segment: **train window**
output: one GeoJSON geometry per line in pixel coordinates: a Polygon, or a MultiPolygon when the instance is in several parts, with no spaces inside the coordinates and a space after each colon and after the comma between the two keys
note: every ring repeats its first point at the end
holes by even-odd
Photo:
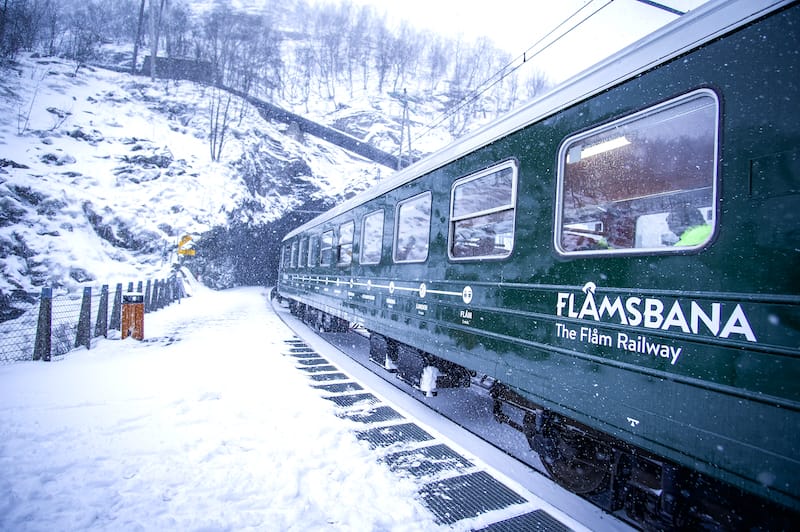
{"type": "Polygon", "coordinates": [[[431,211],[431,192],[426,192],[398,203],[397,210],[393,251],[394,262],[422,262],[427,259],[429,243],[431,211]]]}
{"type": "Polygon", "coordinates": [[[700,248],[711,239],[716,219],[716,159],[719,104],[715,93],[705,88],[565,140],[559,152],[559,180],[556,210],[555,247],[561,254],[588,254],[666,252],[700,248]]]}
{"type": "Polygon", "coordinates": [[[344,266],[351,264],[352,260],[353,250],[354,222],[350,221],[342,224],[339,227],[339,242],[337,256],[337,265],[344,266]]]}
{"type": "Polygon", "coordinates": [[[362,225],[360,249],[360,264],[379,264],[381,256],[384,219],[384,210],[377,210],[365,215],[362,221],[362,225]]]}
{"type": "Polygon", "coordinates": [[[308,237],[302,237],[299,244],[298,259],[298,267],[305,267],[307,264],[307,260],[308,256],[307,252],[308,246],[308,237]]]}
{"type": "Polygon", "coordinates": [[[322,233],[320,241],[320,266],[330,266],[333,255],[333,247],[334,235],[332,230],[322,233]]]}
{"type": "Polygon", "coordinates": [[[501,164],[458,180],[453,184],[451,195],[449,241],[449,254],[452,259],[500,258],[509,256],[513,248],[516,195],[517,167],[513,160],[501,164]]]}
{"type": "Polygon", "coordinates": [[[319,236],[313,236],[309,238],[308,252],[307,257],[308,262],[307,263],[309,267],[313,267],[317,265],[315,261],[319,255],[318,249],[319,245],[319,236]]]}
{"type": "Polygon", "coordinates": [[[298,241],[296,240],[292,242],[291,253],[291,265],[292,269],[297,267],[298,245],[298,241]]]}

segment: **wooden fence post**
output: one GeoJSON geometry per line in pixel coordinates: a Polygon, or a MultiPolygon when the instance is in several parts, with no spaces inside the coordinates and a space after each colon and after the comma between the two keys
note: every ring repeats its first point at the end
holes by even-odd
{"type": "Polygon", "coordinates": [[[151,295],[151,281],[149,278],[146,282],[144,297],[144,306],[145,304],[144,311],[145,313],[149,313],[152,309],[151,308],[150,293],[151,295]]]}
{"type": "Polygon", "coordinates": [[[52,288],[42,288],[39,313],[35,343],[34,347],[33,360],[38,360],[51,361],[51,335],[52,313],[52,288]]]}
{"type": "Polygon", "coordinates": [[[102,336],[107,338],[108,326],[108,304],[109,294],[108,285],[102,285],[100,299],[97,316],[95,329],[94,333],[94,337],[102,336]]]}
{"type": "Polygon", "coordinates": [[[122,284],[118,283],[116,286],[114,299],[113,303],[110,328],[116,330],[121,330],[121,313],[122,291],[122,284]]]}
{"type": "Polygon", "coordinates": [[[90,349],[91,343],[91,303],[92,291],[91,287],[85,287],[84,289],[79,317],[75,343],[74,347],[78,347],[83,344],[88,349],[90,349]]]}

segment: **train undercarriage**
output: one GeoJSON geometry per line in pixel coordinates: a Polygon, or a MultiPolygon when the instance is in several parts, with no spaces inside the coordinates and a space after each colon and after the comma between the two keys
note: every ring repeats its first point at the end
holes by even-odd
{"type": "MultiPolygon", "coordinates": [[[[673,530],[696,529],[723,530],[768,530],[789,529],[799,516],[795,513],[721,482],[671,462],[535,404],[489,376],[479,376],[466,368],[391,338],[371,332],[369,360],[430,397],[436,396],[439,389],[478,385],[488,390],[493,401],[493,413],[496,421],[510,426],[524,435],[532,451],[537,454],[550,477],[565,489],[582,496],[597,506],[645,530],[673,530]]],[[[290,301],[290,311],[315,330],[323,332],[347,332],[351,326],[348,321],[301,303],[290,301]]]]}

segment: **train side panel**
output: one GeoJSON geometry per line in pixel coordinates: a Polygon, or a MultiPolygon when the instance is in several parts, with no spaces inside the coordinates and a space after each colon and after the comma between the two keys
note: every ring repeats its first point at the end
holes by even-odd
{"type": "MultiPolygon", "coordinates": [[[[309,244],[301,248],[302,234],[289,240],[278,289],[287,296],[499,380],[530,401],[648,451],[790,507],[800,509],[800,318],[800,147],[800,14],[796,4],[526,127],[324,223],[310,232],[309,244]],[[595,141],[639,122],[661,128],[661,110],[677,124],[685,107],[711,121],[711,158],[697,155],[703,175],[640,190],[632,174],[629,194],[584,186],[567,190],[571,173],[595,141]],[[454,250],[454,234],[470,223],[452,208],[455,186],[488,173],[500,176],[508,169],[513,172],[513,241],[507,249],[502,237],[495,235],[495,251],[480,252],[480,238],[464,239],[464,250],[454,250]],[[662,240],[671,219],[668,206],[680,201],[705,217],[708,233],[682,248],[665,248],[662,240]],[[382,248],[377,259],[361,260],[365,217],[382,210],[382,248]],[[330,259],[322,265],[310,242],[328,231],[335,237],[330,259]],[[419,233],[398,235],[396,219],[407,215],[419,220],[419,233]],[[428,232],[424,251],[416,238],[402,258],[397,245],[428,232]],[[314,259],[291,262],[292,245],[314,259]],[[337,258],[343,235],[351,260],[337,258]],[[614,211],[636,212],[635,220],[613,218],[614,211]]],[[[483,215],[506,230],[504,203],[483,215]]],[[[674,138],[669,160],[694,160],[674,138]]],[[[600,185],[603,167],[587,165],[600,185]]]]}

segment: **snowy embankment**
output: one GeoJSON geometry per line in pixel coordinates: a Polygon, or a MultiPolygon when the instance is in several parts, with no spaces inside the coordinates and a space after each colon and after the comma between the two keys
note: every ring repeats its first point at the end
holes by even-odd
{"type": "Polygon", "coordinates": [[[283,530],[429,530],[438,528],[429,512],[418,502],[415,484],[392,474],[351,431],[348,421],[335,417],[335,405],[322,399],[282,353],[292,333],[269,309],[264,289],[252,288],[215,292],[200,288],[192,298],[145,317],[145,340],[101,340],[92,351],[77,349],[58,361],[21,363],[0,368],[0,530],[283,530]]]}

